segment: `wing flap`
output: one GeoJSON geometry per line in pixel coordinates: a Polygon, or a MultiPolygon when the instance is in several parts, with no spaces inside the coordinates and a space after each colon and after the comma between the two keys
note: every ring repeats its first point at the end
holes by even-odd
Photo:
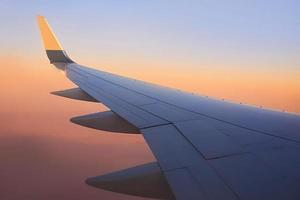
{"type": "Polygon", "coordinates": [[[190,120],[195,119],[204,119],[204,117],[202,115],[188,111],[184,109],[179,108],[172,105],[161,102],[157,102],[152,104],[146,105],[141,106],[142,109],[147,111],[166,120],[174,123],[174,122],[190,120]]]}
{"type": "Polygon", "coordinates": [[[187,168],[179,168],[181,169],[177,169],[169,171],[164,172],[164,173],[168,180],[175,194],[176,198],[176,199],[201,200],[207,200],[209,199],[202,190],[199,189],[199,185],[189,172],[187,168]]]}
{"type": "Polygon", "coordinates": [[[211,119],[202,119],[200,120],[194,120],[179,122],[175,123],[175,125],[180,131],[199,152],[203,155],[205,159],[212,159],[236,154],[240,154],[244,152],[238,144],[231,140],[228,136],[224,134],[214,126],[211,119]]]}
{"type": "Polygon", "coordinates": [[[274,200],[291,199],[295,199],[290,196],[289,189],[282,184],[282,180],[281,173],[277,173],[272,167],[267,165],[261,160],[252,154],[242,154],[244,155],[239,155],[222,158],[217,159],[209,161],[210,163],[222,177],[231,188],[236,192],[240,199],[270,199],[274,200]]]}
{"type": "Polygon", "coordinates": [[[178,189],[179,186],[184,187],[185,183],[189,185],[188,190],[189,196],[192,199],[213,199],[217,200],[222,199],[237,199],[235,195],[227,185],[222,180],[209,164],[201,155],[186,139],[173,125],[165,125],[151,128],[143,129],[142,132],[153,153],[159,162],[161,168],[173,190],[177,199],[185,199],[186,191],[183,189],[178,189]],[[183,169],[184,170],[176,171],[179,169],[183,169]],[[181,177],[184,182],[180,181],[181,177]]]}

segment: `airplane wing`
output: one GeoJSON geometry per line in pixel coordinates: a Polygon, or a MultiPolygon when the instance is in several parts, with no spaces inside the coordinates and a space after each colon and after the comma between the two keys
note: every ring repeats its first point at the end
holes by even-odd
{"type": "Polygon", "coordinates": [[[73,120],[82,125],[103,130],[110,130],[114,132],[125,132],[129,130],[135,133],[141,133],[150,147],[158,162],[88,179],[87,183],[104,189],[136,195],[167,199],[228,200],[238,199],[247,200],[283,199],[296,200],[300,199],[300,115],[270,110],[218,100],[181,91],[133,79],[86,67],[78,64],[68,57],[43,16],[39,16],[38,20],[48,57],[51,63],[60,69],[65,71],[68,78],[78,86],[78,91],[65,94],[69,98],[98,101],[108,107],[111,111],[78,117],[73,120]],[[124,127],[119,129],[112,126],[124,127]],[[80,92],[80,98],[76,97],[80,92]],[[108,120],[114,117],[114,121],[108,120]]]}

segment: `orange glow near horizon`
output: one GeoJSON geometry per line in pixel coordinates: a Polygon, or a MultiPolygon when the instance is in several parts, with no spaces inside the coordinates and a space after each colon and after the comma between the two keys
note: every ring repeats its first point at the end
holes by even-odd
{"type": "MultiPolygon", "coordinates": [[[[300,82],[298,78],[298,74],[278,73],[261,73],[219,70],[221,71],[205,71],[197,70],[192,72],[182,69],[160,70],[157,65],[154,69],[150,67],[133,67],[130,69],[126,67],[121,68],[115,65],[111,65],[106,68],[103,67],[99,69],[150,82],[199,94],[236,102],[243,102],[243,103],[292,112],[300,113],[300,82]]],[[[8,112],[13,108],[17,113],[18,105],[23,106],[23,109],[28,108],[28,110],[41,110],[48,109],[53,112],[51,101],[47,101],[47,96],[40,96],[39,94],[47,94],[53,90],[58,90],[74,86],[65,76],[47,62],[47,57],[44,62],[40,57],[33,61],[34,58],[27,59],[20,57],[9,56],[0,61],[1,66],[5,66],[2,71],[1,76],[1,102],[2,112],[9,108],[8,112]],[[48,106],[35,107],[39,104],[48,106]]],[[[163,65],[160,69],[164,69],[163,65]]]]}
{"type": "MultiPolygon", "coordinates": [[[[300,113],[300,79],[298,78],[300,74],[285,72],[270,72],[242,71],[222,68],[219,71],[201,68],[193,71],[187,71],[184,65],[172,69],[165,65],[152,67],[144,63],[144,67],[120,67],[117,65],[112,64],[108,67],[94,68],[108,71],[130,77],[161,85],[179,89],[184,91],[191,92],[201,95],[206,95],[214,98],[227,100],[239,103],[241,102],[247,104],[278,110],[282,110],[296,113],[300,113]]],[[[103,64],[98,64],[98,66],[103,66],[103,64]]]]}

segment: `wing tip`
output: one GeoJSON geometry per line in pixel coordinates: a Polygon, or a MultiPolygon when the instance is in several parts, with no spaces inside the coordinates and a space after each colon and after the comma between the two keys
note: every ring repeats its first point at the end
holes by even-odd
{"type": "Polygon", "coordinates": [[[37,17],[35,18],[40,19],[45,18],[45,16],[39,14],[35,16],[37,17]]]}
{"type": "Polygon", "coordinates": [[[43,40],[47,55],[51,63],[72,63],[75,62],[71,60],[63,49],[63,48],[56,36],[52,30],[45,16],[41,15],[37,15],[37,19],[40,30],[41,35],[43,40]]]}
{"type": "Polygon", "coordinates": [[[54,33],[51,28],[45,16],[39,15],[37,17],[38,23],[40,30],[41,34],[44,44],[46,50],[63,50],[62,46],[54,33]]]}

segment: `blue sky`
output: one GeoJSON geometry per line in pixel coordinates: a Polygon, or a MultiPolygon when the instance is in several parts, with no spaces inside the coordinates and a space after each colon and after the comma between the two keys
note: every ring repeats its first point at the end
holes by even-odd
{"type": "Polygon", "coordinates": [[[36,24],[34,17],[39,14],[45,15],[53,26],[64,46],[77,56],[88,51],[91,57],[109,55],[113,53],[121,54],[125,57],[132,56],[151,58],[166,61],[171,59],[180,62],[187,62],[194,66],[198,64],[212,63],[230,65],[237,67],[276,67],[286,66],[289,70],[298,70],[299,66],[298,52],[300,52],[300,2],[295,0],[272,0],[261,1],[257,0],[201,1],[170,1],[152,0],[148,1],[128,0],[96,1],[48,1],[36,0],[32,1],[2,0],[0,7],[0,21],[3,29],[0,33],[2,48],[23,53],[23,49],[27,47],[27,53],[34,53],[40,47],[36,24]]]}

